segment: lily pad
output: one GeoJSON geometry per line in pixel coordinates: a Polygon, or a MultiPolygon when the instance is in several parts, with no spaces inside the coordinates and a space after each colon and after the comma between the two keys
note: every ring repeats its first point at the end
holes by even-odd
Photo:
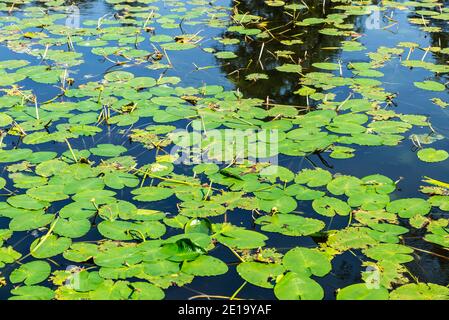
{"type": "Polygon", "coordinates": [[[46,287],[40,286],[22,286],[11,290],[11,294],[14,295],[8,299],[10,300],[52,300],[55,295],[54,291],[46,287]]]}
{"type": "Polygon", "coordinates": [[[427,80],[426,81],[420,82],[414,82],[414,85],[419,88],[422,89],[430,91],[443,91],[447,88],[444,85],[438,82],[427,80]]]}
{"type": "Polygon", "coordinates": [[[402,218],[411,218],[417,215],[426,215],[431,211],[431,206],[426,200],[418,198],[407,198],[405,199],[401,199],[393,201],[388,204],[386,208],[388,212],[396,213],[402,218]]]}
{"type": "Polygon", "coordinates": [[[388,300],[389,297],[388,290],[382,287],[377,288],[373,288],[366,284],[362,283],[358,284],[354,284],[339,290],[337,294],[337,300],[388,300]]]}
{"type": "Polygon", "coordinates": [[[186,273],[191,274],[195,276],[215,276],[223,274],[227,272],[228,268],[226,264],[220,260],[216,258],[209,256],[203,255],[192,261],[187,261],[183,263],[181,270],[186,273]]]}
{"type": "Polygon", "coordinates": [[[418,283],[416,284],[407,284],[400,287],[394,290],[390,294],[390,299],[393,300],[445,300],[449,299],[449,288],[440,285],[429,283],[418,283]]]}
{"type": "Polygon", "coordinates": [[[12,272],[10,276],[10,281],[13,283],[18,283],[23,282],[28,286],[40,283],[47,279],[50,274],[51,270],[50,266],[47,262],[43,261],[33,261],[22,265],[17,269],[12,272]]]}
{"type": "Polygon", "coordinates": [[[449,154],[447,151],[443,150],[436,150],[432,148],[425,148],[420,150],[419,150],[417,154],[419,159],[425,162],[440,162],[445,160],[449,158],[449,154]]]}
{"type": "Polygon", "coordinates": [[[297,247],[288,251],[283,258],[283,264],[285,268],[298,274],[303,274],[307,277],[314,275],[322,277],[331,271],[332,267],[329,258],[323,253],[317,250],[310,249],[306,248],[297,247]]]}
{"type": "Polygon", "coordinates": [[[242,262],[237,267],[237,271],[242,278],[252,284],[265,288],[273,288],[277,277],[283,273],[284,269],[281,265],[275,264],[268,264],[256,262],[242,262]]]}
{"type": "Polygon", "coordinates": [[[36,258],[40,258],[40,259],[52,257],[62,253],[69,248],[73,241],[69,238],[62,237],[58,237],[54,235],[48,235],[50,236],[45,236],[37,239],[31,244],[30,249],[31,255],[36,258]]]}
{"type": "Polygon", "coordinates": [[[324,295],[324,290],[318,283],[302,274],[298,274],[293,272],[289,272],[279,280],[274,288],[274,292],[277,298],[281,300],[319,300],[323,299],[324,295]]]}

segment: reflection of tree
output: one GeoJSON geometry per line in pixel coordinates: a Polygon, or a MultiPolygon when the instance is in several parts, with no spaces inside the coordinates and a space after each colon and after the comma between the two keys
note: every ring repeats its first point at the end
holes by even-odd
{"type": "MultiPolygon", "coordinates": [[[[432,25],[441,28],[442,32],[433,32],[429,33],[431,46],[436,47],[447,48],[449,45],[449,30],[448,25],[446,20],[432,19],[432,25]]],[[[437,64],[446,64],[447,59],[447,55],[439,54],[434,55],[437,64]]],[[[445,0],[441,2],[445,8],[449,5],[449,0],[445,0]]]]}
{"type": "MultiPolygon", "coordinates": [[[[229,60],[222,68],[239,89],[248,97],[256,97],[265,99],[268,95],[276,103],[291,104],[304,104],[303,98],[293,93],[299,88],[298,82],[299,74],[280,72],[274,68],[284,63],[301,63],[304,72],[309,72],[312,63],[320,61],[332,60],[339,51],[335,50],[326,50],[325,47],[338,47],[345,37],[324,35],[318,32],[324,25],[310,26],[304,27],[295,25],[292,17],[285,13],[284,8],[268,6],[263,0],[240,1],[236,7],[241,14],[248,14],[263,17],[266,25],[252,24],[247,27],[271,30],[273,36],[266,39],[257,39],[233,34],[232,38],[238,36],[241,41],[232,49],[238,58],[229,60]],[[269,80],[260,80],[256,82],[245,80],[245,76],[252,73],[264,73],[269,76],[269,80]],[[295,52],[288,58],[276,58],[276,52],[284,50],[295,52]],[[280,41],[284,40],[292,40],[299,39],[304,43],[287,46],[280,41]],[[263,52],[259,63],[258,59],[263,45],[263,52]]],[[[298,20],[309,18],[325,18],[327,13],[332,13],[332,4],[328,4],[325,9],[320,5],[310,5],[309,9],[302,10],[298,20]]],[[[231,37],[229,33],[225,32],[222,37],[231,37]]]]}

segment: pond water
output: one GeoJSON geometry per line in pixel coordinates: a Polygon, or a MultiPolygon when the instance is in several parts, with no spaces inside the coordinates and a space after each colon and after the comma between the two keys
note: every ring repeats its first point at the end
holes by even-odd
{"type": "Polygon", "coordinates": [[[0,1],[0,172],[0,298],[38,299],[230,299],[354,299],[449,299],[448,229],[449,193],[447,79],[448,68],[447,1],[202,1],[114,0],[76,1],[0,1]],[[198,162],[177,159],[186,150],[202,159],[198,162]]]}

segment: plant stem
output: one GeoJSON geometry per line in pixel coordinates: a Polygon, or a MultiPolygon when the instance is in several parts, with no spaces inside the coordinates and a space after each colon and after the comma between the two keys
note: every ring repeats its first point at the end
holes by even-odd
{"type": "Polygon", "coordinates": [[[230,300],[234,300],[239,293],[245,286],[247,283],[247,281],[245,281],[234,293],[231,297],[230,300]]]}
{"type": "Polygon", "coordinates": [[[65,141],[68,146],[69,149],[73,158],[73,159],[77,164],[78,160],[69,142],[67,138],[66,137],[65,141]]]}

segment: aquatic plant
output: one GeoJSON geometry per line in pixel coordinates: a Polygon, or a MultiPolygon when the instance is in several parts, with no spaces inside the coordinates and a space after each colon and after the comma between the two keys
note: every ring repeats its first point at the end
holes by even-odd
{"type": "Polygon", "coordinates": [[[246,286],[259,286],[264,297],[294,300],[317,299],[449,299],[447,274],[431,283],[415,267],[422,254],[447,265],[449,242],[449,182],[446,176],[438,177],[428,168],[448,168],[447,127],[437,131],[427,110],[400,108],[403,91],[425,97],[432,112],[445,112],[448,68],[446,47],[398,36],[399,41],[371,46],[365,43],[361,24],[373,12],[389,23],[380,30],[387,33],[405,21],[401,28],[413,28],[430,35],[445,34],[449,11],[438,1],[383,1],[383,6],[373,6],[370,1],[333,0],[328,3],[284,1],[243,1],[233,7],[223,1],[182,1],[132,0],[105,0],[106,15],[87,13],[77,26],[66,18],[73,10],[61,1],[0,0],[0,50],[9,58],[0,60],[0,189],[0,296],[12,299],[164,299],[168,287],[185,287],[202,282],[196,278],[228,279],[233,269],[243,284],[231,290],[220,288],[199,297],[252,298],[244,292],[246,286]],[[374,168],[358,159],[385,151],[408,158],[424,177],[416,185],[407,177],[385,174],[380,161],[374,168]],[[338,280],[336,293],[325,286],[330,277],[340,278],[341,261],[352,259],[357,281],[338,280]],[[392,85],[392,67],[406,74],[392,85]],[[236,136],[244,147],[236,147],[236,136]],[[216,80],[220,71],[227,77],[216,80]]]}

